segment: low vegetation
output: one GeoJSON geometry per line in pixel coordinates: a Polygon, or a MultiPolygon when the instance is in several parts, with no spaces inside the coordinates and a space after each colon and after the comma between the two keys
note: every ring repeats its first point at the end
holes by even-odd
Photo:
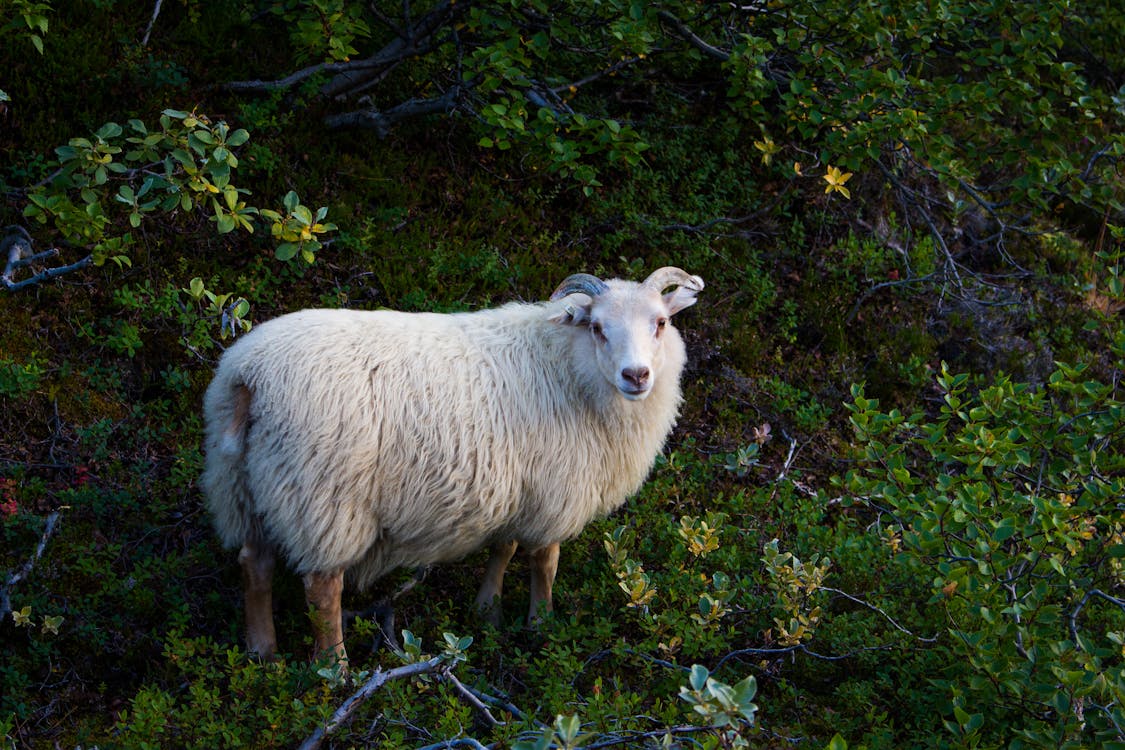
{"type": "Polygon", "coordinates": [[[790,0],[758,4],[383,2],[54,2],[0,1],[0,316],[0,736],[5,747],[468,747],[1125,748],[1125,357],[1121,156],[1125,153],[1125,17],[1108,4],[790,0]],[[563,546],[554,615],[533,631],[521,625],[528,594],[517,555],[501,628],[484,625],[471,607],[485,555],[414,578],[402,570],[344,605],[362,613],[376,598],[394,597],[399,649],[380,645],[379,624],[359,614],[347,629],[352,681],[328,664],[309,664],[310,630],[299,580],[278,578],[277,621],[285,658],[265,665],[244,654],[237,562],[217,542],[199,497],[201,396],[222,349],[256,323],[305,306],[458,311],[545,296],[572,271],[635,278],[671,263],[707,280],[698,305],[676,317],[689,349],[681,419],[645,488],[619,512],[563,546]]]}

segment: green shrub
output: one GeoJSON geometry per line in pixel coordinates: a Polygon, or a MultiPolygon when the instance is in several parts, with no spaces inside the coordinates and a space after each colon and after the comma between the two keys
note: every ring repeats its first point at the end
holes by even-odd
{"type": "Polygon", "coordinates": [[[936,381],[943,395],[939,411],[931,416],[882,410],[856,386],[849,409],[857,440],[856,466],[844,481],[856,504],[873,512],[876,526],[931,581],[928,605],[942,611],[949,630],[942,646],[967,667],[963,677],[935,677],[953,706],[945,725],[960,746],[986,746],[1015,737],[1033,747],[1125,746],[1123,643],[1125,639],[1125,600],[1119,595],[1125,580],[1125,525],[1121,516],[1125,490],[1125,405],[1115,383],[1125,365],[1125,336],[1117,336],[1113,379],[1106,383],[1091,377],[1089,367],[1060,365],[1044,386],[1036,387],[999,377],[993,381],[943,371],[936,381]]]}

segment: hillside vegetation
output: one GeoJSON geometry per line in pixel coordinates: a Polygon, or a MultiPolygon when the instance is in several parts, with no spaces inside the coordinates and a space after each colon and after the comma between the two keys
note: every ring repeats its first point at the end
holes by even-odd
{"type": "Polygon", "coordinates": [[[0,732],[4,747],[428,747],[1125,748],[1125,278],[1125,16],[1114,3],[870,0],[511,2],[0,0],[0,469],[0,732]],[[671,264],[707,280],[698,304],[675,318],[689,349],[681,419],[645,488],[618,512],[563,546],[553,615],[534,631],[521,625],[528,594],[521,557],[514,561],[501,629],[485,625],[471,607],[485,556],[434,569],[419,583],[403,570],[344,603],[356,612],[393,595],[401,650],[377,647],[378,622],[359,616],[346,631],[354,681],[308,659],[312,636],[300,581],[285,573],[276,582],[280,662],[262,665],[245,654],[236,555],[219,547],[199,497],[201,398],[220,353],[254,324],[306,306],[451,312],[546,297],[571,272],[637,279],[671,264]]]}

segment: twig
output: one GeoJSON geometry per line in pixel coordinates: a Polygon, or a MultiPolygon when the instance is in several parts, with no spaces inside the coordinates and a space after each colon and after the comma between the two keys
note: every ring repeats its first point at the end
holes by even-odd
{"type": "Polygon", "coordinates": [[[19,570],[10,576],[0,591],[0,621],[12,611],[10,592],[13,587],[29,575],[36,563],[43,554],[50,538],[57,528],[59,517],[59,511],[54,511],[47,518],[45,526],[34,554],[19,570]]]}
{"type": "Polygon", "coordinates": [[[415,22],[411,22],[407,8],[406,29],[393,27],[397,37],[371,56],[363,59],[344,62],[328,62],[311,65],[282,78],[270,81],[252,80],[229,82],[221,85],[222,90],[240,92],[264,92],[289,89],[314,75],[324,72],[336,74],[320,88],[320,95],[329,99],[352,96],[367,83],[368,71],[377,71],[430,51],[432,47],[431,39],[457,11],[448,0],[431,10],[415,22]]]}
{"type": "Polygon", "coordinates": [[[594,82],[606,76],[612,75],[628,66],[637,63],[644,58],[637,56],[629,56],[601,70],[591,74],[581,79],[559,86],[549,89],[552,94],[560,95],[594,82]]]}
{"type": "Polygon", "coordinates": [[[701,732],[715,731],[715,727],[708,725],[681,725],[679,726],[645,732],[639,732],[624,734],[622,736],[596,742],[585,746],[589,750],[625,744],[634,745],[638,744],[641,740],[662,738],[671,735],[686,735],[701,732]]]}
{"type": "MultiPolygon", "coordinates": [[[[3,282],[8,291],[15,291],[32,285],[88,267],[93,261],[92,254],[72,264],[47,269],[33,276],[18,282],[11,282],[7,275],[3,275],[3,282]]],[[[46,251],[38,255],[44,255],[48,253],[57,254],[57,250],[46,251]]]]}
{"type": "Polygon", "coordinates": [[[712,672],[716,672],[729,660],[736,657],[747,655],[773,657],[799,653],[803,653],[815,659],[831,662],[842,661],[852,658],[858,654],[873,651],[882,651],[893,650],[894,646],[887,644],[857,648],[847,652],[833,655],[816,652],[810,649],[803,642],[791,646],[774,648],[753,648],[741,649],[728,653],[717,662],[712,672]]]}
{"type": "MultiPolygon", "coordinates": [[[[528,717],[522,710],[512,704],[507,702],[500,698],[482,692],[470,686],[464,686],[466,690],[482,702],[490,704],[511,714],[521,720],[526,720],[528,717]]],[[[533,719],[541,728],[547,728],[547,725],[533,719]]]]}
{"type": "Polygon", "coordinates": [[[228,82],[220,86],[223,90],[237,92],[264,92],[288,89],[320,72],[328,72],[339,73],[374,68],[389,64],[387,60],[376,57],[357,61],[326,63],[320,63],[309,66],[282,78],[270,81],[260,80],[251,80],[228,82]]]}
{"type": "Polygon", "coordinates": [[[153,27],[160,12],[163,0],[156,0],[152,16],[147,26],[141,41],[141,46],[147,46],[153,27]]]}
{"type": "Polygon", "coordinates": [[[51,278],[75,271],[90,265],[93,261],[92,256],[87,256],[78,262],[65,266],[47,269],[19,282],[13,281],[14,273],[18,270],[56,256],[60,253],[56,247],[36,253],[33,250],[33,241],[28,232],[18,225],[12,225],[5,228],[3,238],[0,238],[0,256],[6,255],[6,264],[0,278],[0,283],[9,291],[15,291],[51,278]]]}
{"type": "Polygon", "coordinates": [[[787,456],[784,462],[783,466],[776,479],[774,484],[780,484],[786,477],[791,467],[797,448],[797,440],[791,437],[783,431],[783,435],[789,440],[789,448],[787,456]]]}
{"type": "Polygon", "coordinates": [[[869,288],[863,292],[853,305],[845,319],[845,324],[851,324],[855,319],[860,308],[868,298],[878,291],[885,288],[915,284],[921,284],[933,281],[936,277],[938,273],[934,272],[923,276],[882,282],[875,285],[869,288]]]}
{"type": "Polygon", "coordinates": [[[392,680],[411,677],[436,671],[443,662],[443,657],[439,656],[426,661],[411,664],[388,671],[378,670],[360,689],[341,704],[326,724],[316,729],[300,746],[300,750],[314,750],[320,747],[327,737],[349,721],[358,708],[386,683],[392,680]]]}
{"type": "Polygon", "coordinates": [[[1079,614],[1091,597],[1098,597],[1116,605],[1125,612],[1125,600],[1110,595],[1098,589],[1093,589],[1086,592],[1081,600],[1069,616],[1069,629],[1076,648],[1082,649],[1078,634],[1077,619],[1079,614]]]}
{"type": "Polygon", "coordinates": [[[418,748],[417,750],[435,750],[465,746],[479,750],[486,750],[487,747],[471,737],[465,737],[451,740],[447,740],[418,748]]]}
{"type": "Polygon", "coordinates": [[[470,691],[452,672],[447,666],[440,674],[441,679],[449,682],[460,696],[465,701],[483,715],[489,726],[494,727],[501,725],[503,722],[498,721],[474,692],[470,691]]]}
{"type": "Polygon", "coordinates": [[[396,123],[409,118],[432,114],[447,113],[455,109],[463,87],[456,84],[439,97],[427,99],[413,99],[384,111],[373,108],[330,116],[325,119],[325,125],[330,129],[362,128],[374,130],[379,138],[385,138],[396,123]]]}
{"type": "Polygon", "coordinates": [[[895,621],[893,618],[880,608],[845,592],[834,588],[822,586],[821,590],[827,591],[836,594],[876,612],[884,617],[893,627],[902,632],[925,643],[934,643],[938,641],[937,636],[928,638],[916,635],[895,621]]]}
{"type": "Polygon", "coordinates": [[[729,61],[731,53],[713,46],[698,36],[684,23],[670,12],[661,10],[657,13],[659,17],[675,26],[681,37],[706,54],[723,62],[729,61]]]}

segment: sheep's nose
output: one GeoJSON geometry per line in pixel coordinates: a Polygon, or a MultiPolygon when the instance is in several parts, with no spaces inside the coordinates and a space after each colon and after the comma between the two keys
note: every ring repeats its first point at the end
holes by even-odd
{"type": "Polygon", "coordinates": [[[625,368],[621,371],[621,375],[624,380],[639,388],[645,387],[650,376],[650,371],[648,367],[632,367],[630,368],[625,368]]]}

